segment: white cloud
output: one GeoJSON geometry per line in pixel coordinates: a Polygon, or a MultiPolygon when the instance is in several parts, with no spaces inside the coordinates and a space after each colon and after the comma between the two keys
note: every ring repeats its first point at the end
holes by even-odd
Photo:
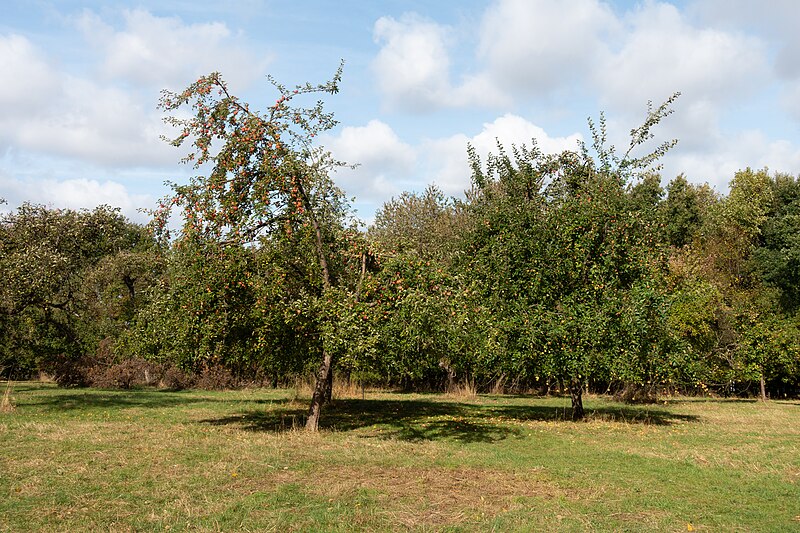
{"type": "Polygon", "coordinates": [[[0,35],[0,67],[4,74],[4,82],[0,87],[0,148],[8,148],[111,168],[123,166],[146,167],[173,165],[183,156],[159,138],[161,134],[169,133],[156,106],[159,89],[166,86],[183,87],[200,75],[219,68],[232,84],[245,85],[262,74],[266,59],[259,60],[221,23],[185,24],[178,18],[157,17],[143,10],[123,11],[124,28],[118,31],[94,13],[86,11],[76,21],[79,28],[103,55],[102,65],[94,75],[101,74],[99,79],[62,70],[28,39],[18,35],[0,35]]]}
{"type": "Polygon", "coordinates": [[[374,40],[382,46],[372,65],[380,88],[392,104],[401,108],[419,112],[442,107],[458,107],[470,105],[497,106],[508,101],[487,76],[481,75],[466,75],[460,84],[454,86],[450,80],[451,63],[448,48],[452,33],[450,29],[412,14],[406,14],[399,20],[389,17],[383,17],[377,20],[374,26],[374,40]]]}
{"type": "Polygon", "coordinates": [[[481,132],[470,138],[463,134],[458,134],[447,138],[430,140],[423,144],[422,149],[426,156],[425,164],[428,176],[446,193],[452,195],[460,195],[471,186],[470,179],[471,175],[467,157],[467,145],[471,144],[484,162],[488,152],[496,153],[498,141],[509,150],[512,144],[519,146],[524,144],[530,147],[531,141],[535,139],[537,146],[545,153],[558,153],[565,150],[576,150],[582,137],[577,133],[564,137],[551,137],[545,130],[521,117],[511,114],[506,114],[489,123],[485,123],[481,132]]]}
{"type": "Polygon", "coordinates": [[[138,211],[140,208],[154,205],[154,199],[148,195],[132,194],[119,182],[81,179],[58,180],[54,179],[28,180],[13,178],[0,172],[0,186],[9,205],[3,207],[9,209],[17,207],[26,201],[56,208],[83,209],[92,209],[99,205],[108,205],[121,208],[121,212],[130,219],[140,223],[145,223],[149,220],[148,216],[138,211]]]}
{"type": "Polygon", "coordinates": [[[327,136],[321,140],[337,159],[360,165],[355,169],[339,169],[335,177],[336,183],[350,195],[355,195],[358,203],[372,207],[405,190],[421,191],[428,183],[436,183],[446,194],[460,196],[470,187],[470,169],[467,158],[467,145],[471,144],[484,160],[488,152],[496,152],[498,139],[509,150],[512,144],[530,146],[533,139],[544,153],[553,153],[577,149],[581,135],[577,133],[566,137],[553,137],[541,128],[519,116],[507,114],[483,125],[482,131],[471,137],[460,133],[448,137],[425,140],[414,146],[403,143],[389,126],[379,120],[372,120],[365,126],[344,128],[338,136],[327,136]]]}
{"type": "Polygon", "coordinates": [[[784,87],[781,102],[784,108],[798,121],[800,121],[800,80],[788,84],[784,87]]]}
{"type": "MultiPolygon", "coordinates": [[[[25,201],[72,209],[91,208],[104,203],[118,208],[133,221],[146,222],[148,217],[137,209],[154,205],[154,196],[133,193],[123,182],[131,180],[159,183],[170,174],[181,174],[175,165],[182,155],[158,137],[167,130],[156,107],[158,88],[173,84],[185,85],[197,74],[228,65],[233,72],[233,79],[243,83],[262,73],[252,55],[241,53],[237,40],[220,24],[182,25],[178,19],[160,19],[142,11],[125,13],[126,28],[118,33],[97,17],[86,13],[82,19],[84,29],[95,28],[94,43],[106,54],[102,68],[77,75],[42,49],[28,37],[15,34],[0,35],[0,64],[4,77],[0,90],[0,153],[3,159],[0,175],[0,195],[9,201],[4,210],[13,209],[25,201]],[[103,178],[109,176],[128,176],[122,181],[103,178]]],[[[157,185],[152,195],[163,188],[157,185]]]]}
{"type": "Polygon", "coordinates": [[[383,45],[373,64],[381,90],[395,103],[404,103],[412,108],[421,109],[437,106],[448,87],[449,58],[446,50],[445,41],[447,32],[444,27],[412,15],[406,15],[399,21],[389,17],[383,17],[376,21],[374,28],[374,40],[383,45]]]}
{"type": "Polygon", "coordinates": [[[49,99],[60,91],[60,81],[42,53],[24,36],[11,34],[6,36],[0,35],[0,70],[3,74],[3,81],[0,85],[0,106],[3,110],[1,121],[36,114],[41,107],[46,106],[49,99]]]}
{"type": "Polygon", "coordinates": [[[178,157],[175,150],[159,139],[159,134],[167,130],[154,110],[148,109],[130,93],[108,86],[100,86],[88,80],[61,75],[61,92],[40,108],[37,114],[11,124],[3,121],[2,129],[18,148],[109,166],[148,166],[166,164],[177,161],[178,157]]]}
{"type": "Polygon", "coordinates": [[[345,127],[338,136],[327,136],[321,141],[336,159],[359,166],[353,169],[342,168],[337,171],[336,181],[338,185],[346,191],[348,195],[354,195],[360,201],[385,200],[403,190],[402,185],[412,173],[416,160],[414,149],[401,141],[394,131],[386,124],[377,120],[371,120],[367,125],[359,127],[345,127]]]}
{"type": "Polygon", "coordinates": [[[674,5],[650,2],[645,4],[630,14],[628,22],[630,28],[620,51],[607,53],[594,71],[594,79],[602,94],[604,102],[622,110],[635,110],[649,100],[660,102],[676,91],[683,92],[683,98],[692,102],[700,101],[717,102],[747,95],[762,85],[764,75],[768,72],[765,47],[761,41],[755,38],[711,28],[698,28],[689,24],[674,5]]]}
{"type": "Polygon", "coordinates": [[[511,114],[505,114],[494,121],[483,125],[483,130],[471,140],[479,153],[495,150],[497,139],[506,146],[513,144],[519,145],[524,144],[530,145],[533,138],[536,142],[538,147],[545,153],[558,153],[565,150],[576,150],[582,137],[577,132],[567,137],[550,137],[545,130],[521,117],[511,114]]]}
{"type": "Polygon", "coordinates": [[[725,192],[730,181],[736,172],[748,167],[756,169],[767,168],[771,171],[795,174],[800,166],[800,148],[787,140],[771,140],[760,130],[747,130],[734,135],[719,136],[716,146],[701,151],[677,149],[665,159],[663,177],[669,179],[682,172],[693,182],[707,182],[721,192],[725,192]]]}
{"type": "MultiPolygon", "coordinates": [[[[770,53],[774,58],[771,65],[773,75],[786,83],[779,102],[796,120],[800,121],[800,36],[797,30],[798,4],[796,0],[772,0],[768,2],[753,2],[746,0],[695,0],[689,10],[698,15],[701,20],[713,25],[725,25],[733,30],[746,31],[756,36],[771,47],[770,53]]],[[[775,80],[763,77],[760,82],[767,86],[775,80]]]]}
{"type": "Polygon", "coordinates": [[[118,30],[90,11],[85,11],[76,21],[77,25],[91,43],[103,50],[102,72],[106,79],[118,80],[159,89],[166,87],[177,89],[184,87],[201,75],[219,70],[233,87],[240,90],[262,75],[271,59],[269,54],[257,55],[247,45],[240,36],[234,35],[225,24],[218,22],[187,24],[177,17],[158,17],[144,10],[123,11],[124,29],[118,30]]]}
{"type": "Polygon", "coordinates": [[[513,88],[516,92],[529,93],[539,93],[553,90],[565,82],[579,78],[594,64],[599,53],[605,48],[604,37],[618,27],[618,23],[608,5],[597,0],[574,0],[567,2],[556,0],[498,0],[487,9],[481,25],[478,56],[487,63],[488,70],[501,86],[513,88]]]}

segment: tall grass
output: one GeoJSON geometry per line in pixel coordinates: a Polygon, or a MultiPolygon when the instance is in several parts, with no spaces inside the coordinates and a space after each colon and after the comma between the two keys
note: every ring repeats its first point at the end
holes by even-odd
{"type": "Polygon", "coordinates": [[[1,400],[0,401],[0,413],[9,413],[14,411],[15,409],[13,398],[12,396],[13,388],[10,380],[6,382],[6,386],[1,400]]]}

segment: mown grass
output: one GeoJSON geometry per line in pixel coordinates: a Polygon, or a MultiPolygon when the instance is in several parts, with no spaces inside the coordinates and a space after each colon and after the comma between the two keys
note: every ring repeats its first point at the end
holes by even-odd
{"type": "Polygon", "coordinates": [[[771,402],[676,399],[654,406],[625,406],[600,397],[587,398],[588,421],[570,423],[567,399],[483,395],[467,400],[439,395],[376,393],[336,400],[324,413],[323,430],[315,436],[292,428],[301,423],[306,406],[285,389],[205,392],[66,390],[40,383],[19,383],[13,389],[14,410],[0,414],[0,529],[7,531],[340,531],[361,530],[478,531],[800,531],[800,401],[771,402]]]}

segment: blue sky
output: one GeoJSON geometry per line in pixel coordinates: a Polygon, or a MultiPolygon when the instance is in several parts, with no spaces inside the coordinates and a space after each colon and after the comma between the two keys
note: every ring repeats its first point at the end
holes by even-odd
{"type": "Polygon", "coordinates": [[[469,141],[485,154],[499,138],[505,144],[530,142],[533,137],[546,152],[567,149],[588,138],[586,119],[605,111],[613,143],[624,146],[628,132],[642,120],[648,100],[658,103],[677,90],[683,92],[674,112],[657,131],[658,140],[679,139],[679,144],[664,161],[664,182],[683,172],[693,182],[707,182],[723,193],[736,170],[750,166],[797,174],[800,170],[800,36],[795,28],[800,12],[797,0],[686,0],[681,2],[574,0],[495,0],[447,2],[341,0],[336,2],[251,0],[205,2],[196,0],[132,2],[5,0],[0,21],[0,194],[9,210],[28,200],[57,207],[89,208],[102,203],[118,206],[133,220],[147,221],[136,209],[152,207],[168,191],[163,181],[185,181],[191,170],[178,164],[181,153],[158,139],[166,130],[156,106],[160,89],[181,89],[202,74],[219,70],[240,97],[262,107],[275,96],[265,78],[269,73],[285,84],[326,81],[342,59],[346,62],[341,92],[327,101],[341,125],[321,140],[337,158],[360,166],[336,173],[335,180],[352,196],[361,219],[369,221],[381,203],[405,190],[420,190],[434,182],[449,194],[460,195],[469,184],[465,147],[469,141]]]}

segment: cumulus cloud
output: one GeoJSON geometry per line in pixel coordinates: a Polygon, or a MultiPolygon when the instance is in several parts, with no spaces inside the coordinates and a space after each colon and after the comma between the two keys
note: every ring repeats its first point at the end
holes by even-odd
{"type": "Polygon", "coordinates": [[[762,41],[769,44],[774,58],[771,65],[773,75],[785,82],[780,100],[782,107],[800,122],[800,103],[798,87],[800,83],[800,34],[797,30],[798,3],[794,0],[773,0],[766,4],[744,0],[696,0],[691,6],[691,11],[707,24],[724,25],[735,31],[746,31],[757,36],[762,41]]]}
{"type": "Polygon", "coordinates": [[[661,3],[646,3],[631,13],[627,21],[629,28],[623,45],[618,51],[608,52],[596,66],[593,77],[603,96],[603,101],[620,110],[628,110],[649,100],[660,102],[678,90],[690,101],[719,101],[747,95],[760,86],[763,76],[767,73],[766,50],[762,42],[755,38],[711,28],[698,28],[690,24],[674,5],[661,3]]]}
{"type": "MultiPolygon", "coordinates": [[[[167,130],[156,107],[159,88],[184,86],[198,75],[217,69],[227,73],[230,82],[245,85],[263,72],[264,61],[247,52],[241,39],[220,23],[184,24],[180,19],[155,17],[144,10],[123,12],[123,26],[119,31],[96,15],[86,11],[76,22],[101,55],[97,68],[78,74],[46,53],[29,37],[16,34],[0,34],[0,64],[4,77],[0,90],[0,153],[3,159],[0,171],[0,191],[9,204],[3,207],[10,210],[25,201],[66,208],[92,208],[103,203],[117,207],[132,220],[145,222],[148,217],[137,210],[154,204],[154,196],[132,192],[124,183],[138,181],[161,183],[177,162],[182,155],[159,138],[167,130]],[[127,175],[126,180],[103,179],[109,175],[127,175]]],[[[164,189],[156,185],[153,194],[164,189]]]]}
{"type": "Polygon", "coordinates": [[[336,159],[358,166],[352,169],[343,167],[337,171],[337,182],[349,195],[353,195],[360,201],[368,201],[385,200],[403,190],[403,185],[412,173],[416,162],[416,154],[411,146],[401,141],[395,132],[386,124],[378,120],[371,120],[367,125],[358,127],[344,127],[338,136],[327,136],[322,139],[323,143],[336,159]]]}
{"type": "Polygon", "coordinates": [[[460,195],[471,186],[470,179],[470,171],[467,156],[467,145],[471,144],[483,161],[489,152],[496,152],[498,141],[508,148],[513,144],[519,146],[524,144],[530,147],[532,139],[544,153],[558,153],[564,150],[575,150],[583,136],[577,133],[564,137],[552,137],[542,128],[517,115],[506,114],[489,123],[485,123],[479,133],[471,137],[461,134],[454,135],[446,138],[429,140],[423,144],[422,150],[426,155],[425,165],[426,169],[425,174],[446,193],[452,195],[460,195]]]}
{"type": "Polygon", "coordinates": [[[516,92],[529,93],[540,93],[550,91],[564,83],[581,77],[590,69],[606,45],[604,39],[620,25],[608,5],[597,0],[577,0],[566,2],[555,0],[500,0],[493,3],[486,11],[481,25],[478,57],[486,62],[487,69],[501,86],[513,88],[516,92]]]}
{"type": "Polygon", "coordinates": [[[131,220],[141,223],[145,223],[150,219],[146,214],[139,212],[140,208],[154,205],[154,200],[150,195],[133,194],[123,185],[117,182],[108,180],[76,179],[59,180],[55,179],[19,179],[0,172],[0,188],[8,201],[7,210],[14,208],[26,201],[55,208],[84,209],[92,209],[99,205],[107,205],[120,208],[122,213],[131,220]]]}
{"type": "Polygon", "coordinates": [[[507,98],[497,88],[487,76],[481,74],[465,76],[460,84],[452,85],[450,78],[451,63],[448,48],[452,31],[446,27],[422,18],[414,14],[406,14],[398,20],[391,17],[383,17],[377,20],[374,26],[374,40],[382,46],[372,65],[380,88],[391,104],[401,108],[419,112],[442,107],[457,107],[471,105],[497,105],[507,102],[507,98]]]}
{"type": "Polygon", "coordinates": [[[4,82],[0,88],[0,104],[4,111],[0,118],[0,146],[107,167],[130,166],[162,166],[176,163],[180,155],[160,139],[160,135],[169,132],[156,108],[159,89],[165,87],[179,88],[186,85],[199,75],[220,69],[232,84],[246,85],[262,74],[267,60],[248,52],[243,41],[222,23],[186,24],[176,17],[157,17],[144,10],[123,11],[123,27],[118,30],[89,10],[73,21],[102,54],[102,60],[93,77],[83,74],[77,75],[62,69],[27,38],[19,35],[0,35],[0,66],[4,73],[4,82]]]}
{"type": "Polygon", "coordinates": [[[737,171],[750,167],[755,169],[768,168],[772,172],[786,172],[794,175],[800,167],[800,149],[795,145],[785,140],[771,140],[759,130],[747,130],[731,136],[721,137],[718,145],[711,149],[701,151],[691,150],[677,150],[665,160],[663,176],[668,180],[682,172],[693,182],[707,182],[721,192],[726,192],[729,183],[737,171]]]}
{"type": "Polygon", "coordinates": [[[335,177],[337,183],[350,195],[355,195],[358,205],[371,210],[384,201],[404,191],[421,191],[427,184],[434,183],[448,195],[461,196],[470,186],[470,169],[467,158],[467,145],[471,144],[484,160],[488,152],[496,152],[498,140],[509,149],[512,144],[530,146],[533,139],[544,153],[554,153],[577,148],[582,135],[576,133],[565,137],[551,136],[542,128],[517,115],[505,114],[488,123],[475,135],[456,134],[446,137],[428,139],[412,146],[402,141],[388,125],[378,120],[372,120],[364,126],[344,128],[339,135],[327,135],[321,141],[337,159],[360,165],[354,169],[339,169],[335,177]]]}
{"type": "Polygon", "coordinates": [[[158,115],[129,93],[113,87],[98,85],[88,80],[61,75],[61,91],[40,108],[37,113],[17,122],[14,126],[2,127],[17,148],[108,166],[125,165],[131,166],[168,164],[178,159],[175,150],[159,139],[159,134],[166,130],[158,115]]]}
{"type": "Polygon", "coordinates": [[[107,79],[120,80],[149,87],[177,89],[187,85],[201,75],[218,70],[237,89],[245,87],[262,75],[271,60],[271,54],[256,55],[240,36],[233,33],[225,24],[218,22],[187,24],[177,17],[159,17],[141,9],[123,11],[124,28],[116,29],[91,11],[86,11],[76,19],[76,24],[90,42],[103,51],[102,73],[107,79]]]}
{"type": "Polygon", "coordinates": [[[41,107],[48,105],[48,101],[60,91],[60,80],[42,52],[38,49],[24,36],[14,34],[0,35],[0,69],[3,73],[3,82],[0,86],[0,106],[3,110],[2,116],[7,120],[36,114],[41,107]]]}
{"type": "Polygon", "coordinates": [[[374,25],[374,39],[383,45],[373,64],[381,90],[394,102],[403,102],[412,107],[422,109],[438,105],[448,86],[449,57],[445,47],[446,29],[438,24],[426,21],[414,15],[406,15],[400,21],[390,17],[382,17],[374,25]]]}
{"type": "Polygon", "coordinates": [[[752,95],[769,72],[768,51],[763,40],[737,32],[693,24],[687,16],[671,3],[646,2],[618,16],[605,1],[581,0],[566,3],[553,0],[496,0],[484,11],[479,30],[476,50],[477,68],[453,84],[450,49],[459,44],[454,29],[414,15],[405,15],[399,19],[384,16],[374,24],[374,39],[382,46],[372,65],[379,85],[390,103],[400,108],[419,112],[440,108],[481,104],[507,108],[513,103],[512,95],[519,101],[532,95],[551,95],[576,88],[597,92],[599,102],[617,112],[635,115],[649,101],[660,102],[678,90],[684,94],[682,101],[705,113],[711,102],[730,101],[752,95]]]}

